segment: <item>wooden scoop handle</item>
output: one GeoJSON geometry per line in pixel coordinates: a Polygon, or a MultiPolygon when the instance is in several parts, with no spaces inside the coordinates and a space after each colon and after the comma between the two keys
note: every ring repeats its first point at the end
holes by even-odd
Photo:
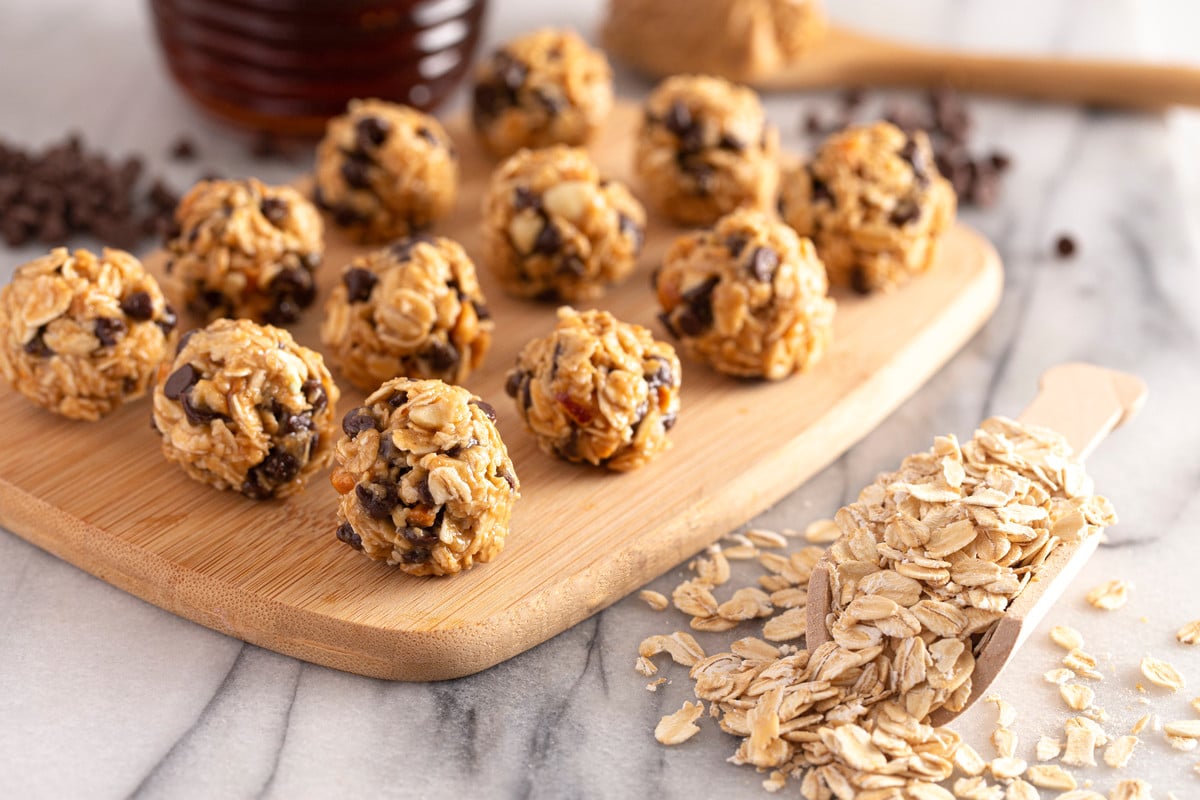
{"type": "MultiPolygon", "coordinates": [[[[1142,406],[1146,395],[1145,383],[1135,376],[1088,364],[1072,363],[1053,367],[1042,374],[1038,394],[1019,419],[1024,423],[1051,428],[1063,434],[1080,458],[1085,457],[1108,433],[1134,416],[1142,406]]],[[[968,707],[981,695],[1075,577],[1099,544],[1099,536],[1093,536],[1081,543],[1064,543],[1054,550],[1021,594],[1014,601],[986,640],[977,660],[968,707]]],[[[829,639],[826,622],[831,600],[830,578],[826,559],[822,558],[814,569],[809,582],[806,645],[810,651],[829,639]]],[[[944,710],[933,714],[933,724],[943,724],[957,715],[944,710]]]]}
{"type": "Polygon", "coordinates": [[[1003,56],[921,48],[834,28],[829,31],[828,41],[815,46],[811,60],[803,57],[772,70],[744,77],[757,86],[770,89],[792,89],[843,85],[952,87],[966,91],[1045,100],[1148,109],[1158,109],[1172,105],[1200,106],[1200,69],[1181,66],[1098,60],[1003,56]]]}

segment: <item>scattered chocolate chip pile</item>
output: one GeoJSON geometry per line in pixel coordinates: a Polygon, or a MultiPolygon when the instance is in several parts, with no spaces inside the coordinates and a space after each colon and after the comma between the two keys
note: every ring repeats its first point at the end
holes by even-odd
{"type": "MultiPolygon", "coordinates": [[[[894,105],[885,110],[884,118],[909,134],[917,129],[926,131],[930,139],[939,171],[950,181],[962,205],[986,208],[994,204],[999,195],[1001,175],[1012,166],[1012,158],[1003,152],[993,151],[985,155],[972,155],[969,145],[972,117],[960,95],[952,90],[940,89],[927,94],[923,105],[894,105]]],[[[810,135],[824,135],[859,121],[858,114],[864,104],[865,95],[861,89],[853,88],[842,91],[840,113],[836,119],[825,121],[815,112],[806,113],[803,123],[804,132],[810,135]]]]}
{"type": "Polygon", "coordinates": [[[38,152],[0,141],[0,235],[9,246],[17,247],[36,240],[57,246],[73,234],[90,234],[107,244],[126,249],[134,249],[144,238],[164,235],[169,232],[177,196],[158,179],[150,180],[148,189],[139,187],[144,167],[142,160],[134,155],[118,162],[101,153],[87,151],[82,138],[75,134],[38,152]]]}

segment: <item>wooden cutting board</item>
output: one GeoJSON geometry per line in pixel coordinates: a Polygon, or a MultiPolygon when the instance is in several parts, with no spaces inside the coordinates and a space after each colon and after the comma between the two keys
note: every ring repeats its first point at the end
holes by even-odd
{"type": "MultiPolygon", "coordinates": [[[[730,379],[685,359],[681,414],[672,434],[674,448],[637,473],[619,474],[559,462],[539,452],[502,389],[505,374],[523,343],[553,327],[554,306],[508,299],[484,270],[480,276],[498,328],[493,349],[467,386],[492,403],[523,487],[505,549],[496,560],[451,578],[415,578],[368,559],[334,539],[336,496],[325,475],[317,476],[303,495],[282,501],[256,502],[196,483],[162,458],[145,398],[96,423],[69,422],[32,406],[6,386],[0,387],[0,525],[123,590],[188,619],[281,653],[362,675],[399,680],[445,679],[475,673],[538,644],[635,590],[781,499],[859,440],[939,369],[989,317],[1000,297],[1003,270],[991,245],[960,225],[949,233],[933,271],[893,294],[864,298],[840,293],[833,349],[812,372],[775,383],[730,379]]],[[[664,337],[648,282],[651,271],[679,229],[653,219],[637,273],[597,304],[664,337]]],[[[449,127],[460,148],[464,175],[457,212],[436,231],[457,238],[478,261],[479,206],[491,163],[474,146],[462,121],[449,127]]],[[[631,137],[640,112],[629,104],[618,108],[592,151],[606,176],[631,182],[631,137]]],[[[318,304],[294,330],[301,342],[316,348],[319,308],[344,263],[359,251],[331,227],[318,304]]],[[[342,412],[360,403],[361,395],[343,384],[342,412]]],[[[147,264],[161,275],[161,257],[151,257],[147,264]]]]}

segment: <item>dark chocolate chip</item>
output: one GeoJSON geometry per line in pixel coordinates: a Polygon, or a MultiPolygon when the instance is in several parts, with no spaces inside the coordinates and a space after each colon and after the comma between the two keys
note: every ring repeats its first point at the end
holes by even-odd
{"type": "Polygon", "coordinates": [[[714,276],[681,294],[685,305],[685,312],[677,317],[676,321],[683,332],[688,335],[697,335],[710,326],[713,320],[711,302],[712,294],[719,280],[718,276],[714,276]]]}
{"type": "Polygon", "coordinates": [[[415,548],[402,554],[401,559],[404,563],[411,564],[420,564],[428,561],[431,555],[429,550],[424,548],[415,548]]]}
{"type": "Polygon", "coordinates": [[[361,118],[355,125],[355,138],[358,149],[368,151],[377,147],[385,142],[392,127],[387,120],[373,116],[361,118]]]}
{"type": "Polygon", "coordinates": [[[777,252],[772,248],[761,246],[755,249],[751,254],[748,265],[750,274],[758,281],[763,282],[771,281],[779,265],[779,257],[777,252]]]}
{"type": "Polygon", "coordinates": [[[505,52],[501,52],[496,55],[494,62],[494,67],[502,85],[512,95],[519,91],[524,84],[528,74],[528,68],[524,63],[505,52]]]}
{"type": "Polygon", "coordinates": [[[185,136],[180,136],[172,145],[169,152],[172,159],[179,161],[190,161],[196,158],[197,154],[197,150],[193,141],[189,138],[185,136]]]}
{"type": "Polygon", "coordinates": [[[241,493],[247,497],[254,500],[264,500],[273,497],[273,489],[260,484],[258,474],[251,469],[248,473],[240,488],[241,493]]]}
{"type": "Polygon", "coordinates": [[[474,87],[472,98],[472,117],[474,125],[478,128],[486,125],[489,121],[497,116],[509,105],[507,92],[491,83],[480,83],[474,87]]]}
{"type": "Polygon", "coordinates": [[[537,210],[541,210],[542,205],[541,198],[525,186],[518,186],[514,188],[513,199],[513,206],[514,210],[519,211],[529,208],[537,210]]]}
{"type": "Polygon", "coordinates": [[[33,338],[24,344],[23,348],[24,352],[35,357],[45,358],[55,355],[54,351],[46,344],[44,340],[45,326],[41,326],[38,330],[33,338]]]}
{"type": "Polygon", "coordinates": [[[535,98],[546,111],[548,116],[552,118],[557,116],[568,107],[568,103],[560,94],[542,89],[538,89],[534,93],[535,98]]]}
{"type": "Polygon", "coordinates": [[[861,265],[855,265],[852,269],[850,275],[850,281],[852,289],[860,294],[869,294],[872,290],[868,271],[861,265]]]}
{"type": "Polygon", "coordinates": [[[435,341],[429,345],[425,352],[425,356],[428,360],[432,369],[438,372],[443,372],[455,369],[459,365],[460,355],[454,345],[450,341],[445,342],[435,341]]]}
{"type": "Polygon", "coordinates": [[[155,322],[162,331],[164,335],[169,335],[175,328],[178,322],[178,317],[173,307],[169,304],[164,304],[162,319],[155,322]]]}
{"type": "Polygon", "coordinates": [[[363,508],[373,519],[388,519],[400,501],[394,484],[386,486],[376,483],[358,483],[355,488],[356,497],[363,508]]]}
{"type": "Polygon", "coordinates": [[[1008,154],[994,150],[989,157],[989,162],[994,169],[1000,172],[1008,170],[1012,165],[1012,159],[1008,154]]]}
{"type": "Polygon", "coordinates": [[[470,404],[477,406],[481,411],[490,421],[495,422],[497,418],[495,408],[489,403],[478,398],[470,400],[470,404]]]}
{"type": "Polygon", "coordinates": [[[925,153],[917,144],[915,139],[909,138],[899,152],[900,156],[911,165],[917,183],[921,186],[927,185],[930,181],[929,166],[925,153]]]}
{"type": "Polygon", "coordinates": [[[739,257],[747,242],[747,238],[739,233],[726,238],[725,245],[733,258],[739,257]]]}
{"type": "Polygon", "coordinates": [[[719,147],[728,150],[735,152],[740,152],[745,149],[745,143],[733,134],[727,133],[723,133],[719,141],[719,147]]]}
{"type": "Polygon", "coordinates": [[[825,202],[831,205],[835,204],[835,198],[825,182],[813,175],[811,178],[811,203],[825,202]]]}
{"type": "Polygon", "coordinates": [[[95,320],[94,327],[94,332],[103,347],[111,347],[115,345],[119,337],[124,334],[127,329],[125,322],[119,318],[100,317],[95,320]]]}
{"type": "MultiPolygon", "coordinates": [[[[397,447],[392,435],[386,431],[380,436],[379,455],[391,464],[403,461],[405,454],[401,448],[397,447]]],[[[409,471],[407,467],[403,471],[405,472],[409,471]]]]}
{"type": "Polygon", "coordinates": [[[180,353],[191,339],[200,329],[191,329],[182,334],[178,341],[176,348],[176,356],[180,353]]]}
{"type": "Polygon", "coordinates": [[[1065,259],[1074,256],[1077,251],[1077,244],[1074,238],[1069,235],[1064,234],[1059,236],[1055,242],[1055,251],[1058,257],[1065,259]]]}
{"type": "Polygon", "coordinates": [[[407,402],[408,398],[408,393],[404,390],[395,390],[389,400],[389,406],[393,408],[398,408],[407,402]]]}
{"type": "Polygon", "coordinates": [[[336,536],[338,540],[348,545],[357,550],[362,550],[363,548],[361,537],[354,530],[349,522],[344,522],[336,529],[336,536]]]}
{"type": "Polygon", "coordinates": [[[260,204],[260,209],[262,213],[271,223],[277,227],[281,226],[288,218],[289,207],[287,201],[274,197],[265,197],[260,204]]]}
{"type": "Polygon", "coordinates": [[[561,274],[581,277],[586,274],[586,265],[577,255],[569,254],[559,260],[557,271],[561,274]]]}
{"type": "Polygon", "coordinates": [[[318,380],[314,379],[309,379],[303,382],[301,387],[306,399],[314,413],[319,413],[327,406],[328,400],[327,394],[324,388],[318,380]]]}
{"type": "Polygon", "coordinates": [[[669,131],[680,137],[684,136],[693,129],[694,123],[693,117],[687,105],[678,100],[673,102],[668,110],[663,123],[669,131]]]}
{"type": "Polygon", "coordinates": [[[542,255],[552,255],[557,254],[562,244],[561,236],[552,222],[546,220],[534,243],[533,252],[542,255]]]}
{"type": "Polygon", "coordinates": [[[283,431],[288,434],[298,434],[315,429],[315,424],[310,413],[306,412],[298,415],[288,415],[286,421],[283,426],[283,431]]]}
{"type": "Polygon", "coordinates": [[[401,533],[409,543],[416,545],[431,545],[435,543],[440,539],[439,534],[441,519],[444,509],[439,511],[439,519],[435,521],[436,529],[432,526],[429,529],[416,527],[406,527],[401,533]]]}
{"type": "Polygon", "coordinates": [[[347,185],[355,189],[365,189],[370,187],[370,171],[371,163],[358,155],[349,154],[341,167],[341,174],[347,185]]]}
{"type": "Polygon", "coordinates": [[[486,320],[491,319],[490,309],[484,304],[479,302],[474,302],[477,319],[482,320],[486,320]]]}
{"type": "Polygon", "coordinates": [[[670,412],[662,417],[662,425],[664,430],[669,430],[673,428],[677,420],[677,412],[670,412]]]}
{"type": "Polygon", "coordinates": [[[649,390],[654,390],[661,386],[674,387],[676,378],[674,372],[671,366],[666,360],[659,358],[654,358],[658,365],[654,371],[643,375],[649,390]]]}
{"type": "Polygon", "coordinates": [[[342,427],[345,434],[351,438],[363,431],[377,428],[376,420],[370,409],[366,407],[359,407],[347,412],[343,419],[342,427]]]}
{"type": "Polygon", "coordinates": [[[618,212],[618,226],[621,233],[629,237],[632,241],[635,252],[640,250],[644,242],[644,229],[632,218],[623,213],[618,212]]]}
{"type": "Polygon", "coordinates": [[[123,312],[132,319],[139,321],[152,319],[154,310],[152,298],[148,292],[139,291],[130,294],[122,300],[120,306],[123,312]]]}
{"type": "Polygon", "coordinates": [[[365,302],[369,300],[372,291],[378,280],[377,276],[369,270],[358,267],[352,267],[343,273],[342,280],[347,290],[349,302],[365,302]]]}
{"type": "Polygon", "coordinates": [[[516,398],[521,386],[522,382],[526,377],[526,373],[515,369],[508,372],[505,384],[505,392],[509,397],[516,398]]]}
{"type": "Polygon", "coordinates": [[[419,481],[415,487],[419,498],[424,505],[431,506],[436,505],[433,497],[431,493],[427,476],[419,481]]]}
{"type": "Polygon", "coordinates": [[[676,338],[679,338],[680,333],[673,322],[670,315],[666,312],[658,312],[657,317],[669,334],[676,338]]]}
{"type": "Polygon", "coordinates": [[[190,423],[197,426],[206,425],[219,418],[224,418],[224,415],[199,406],[194,403],[192,399],[192,392],[184,392],[181,403],[185,416],[190,423]]]}
{"type": "Polygon", "coordinates": [[[511,490],[516,488],[516,477],[507,469],[503,469],[500,475],[509,485],[511,490]]]}
{"type": "Polygon", "coordinates": [[[164,396],[171,401],[179,400],[181,396],[199,381],[201,373],[189,364],[185,364],[173,372],[167,379],[164,385],[164,396]]]}
{"type": "Polygon", "coordinates": [[[421,233],[407,237],[395,243],[391,247],[391,252],[398,260],[406,260],[410,259],[415,248],[421,244],[425,244],[436,245],[436,237],[428,234],[421,233]]]}
{"type": "Polygon", "coordinates": [[[295,478],[299,471],[300,467],[299,461],[292,455],[287,452],[273,447],[264,460],[252,469],[258,473],[276,486],[284,484],[295,478]]]}

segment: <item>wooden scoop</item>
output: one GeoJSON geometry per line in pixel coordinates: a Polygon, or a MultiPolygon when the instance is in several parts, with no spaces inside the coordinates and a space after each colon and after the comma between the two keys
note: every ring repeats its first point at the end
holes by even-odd
{"type": "Polygon", "coordinates": [[[812,89],[845,86],[893,87],[897,86],[946,87],[981,93],[1044,100],[1157,110],[1170,105],[1200,106],[1200,69],[1174,65],[1097,60],[989,55],[920,47],[831,26],[821,41],[797,58],[763,57],[764,49],[753,42],[715,44],[738,30],[706,30],[704,22],[722,22],[721,17],[697,17],[687,3],[663,4],[639,32],[605,30],[605,45],[612,53],[636,69],[658,77],[681,72],[714,73],[761,89],[778,90],[812,89]],[[648,46],[648,42],[667,35],[679,43],[672,47],[648,46]],[[745,53],[745,58],[720,57],[723,52],[745,53]],[[671,19],[667,12],[677,8],[681,19],[671,19]],[[694,47],[679,39],[697,40],[694,47]]]}
{"type": "MultiPolygon", "coordinates": [[[[1064,435],[1079,458],[1083,460],[1110,431],[1123,424],[1138,412],[1146,396],[1145,383],[1135,376],[1087,364],[1066,364],[1052,368],[1043,374],[1038,395],[1019,418],[1021,422],[1051,428],[1064,435]]],[[[1062,543],[1055,549],[985,638],[972,675],[972,691],[964,710],[978,700],[1079,572],[1098,545],[1100,536],[1091,536],[1080,543],[1062,543]]],[[[832,598],[827,555],[814,568],[808,587],[806,646],[810,651],[830,639],[826,624],[832,598]]],[[[931,721],[940,726],[958,715],[941,708],[932,715],[931,721]]]]}

